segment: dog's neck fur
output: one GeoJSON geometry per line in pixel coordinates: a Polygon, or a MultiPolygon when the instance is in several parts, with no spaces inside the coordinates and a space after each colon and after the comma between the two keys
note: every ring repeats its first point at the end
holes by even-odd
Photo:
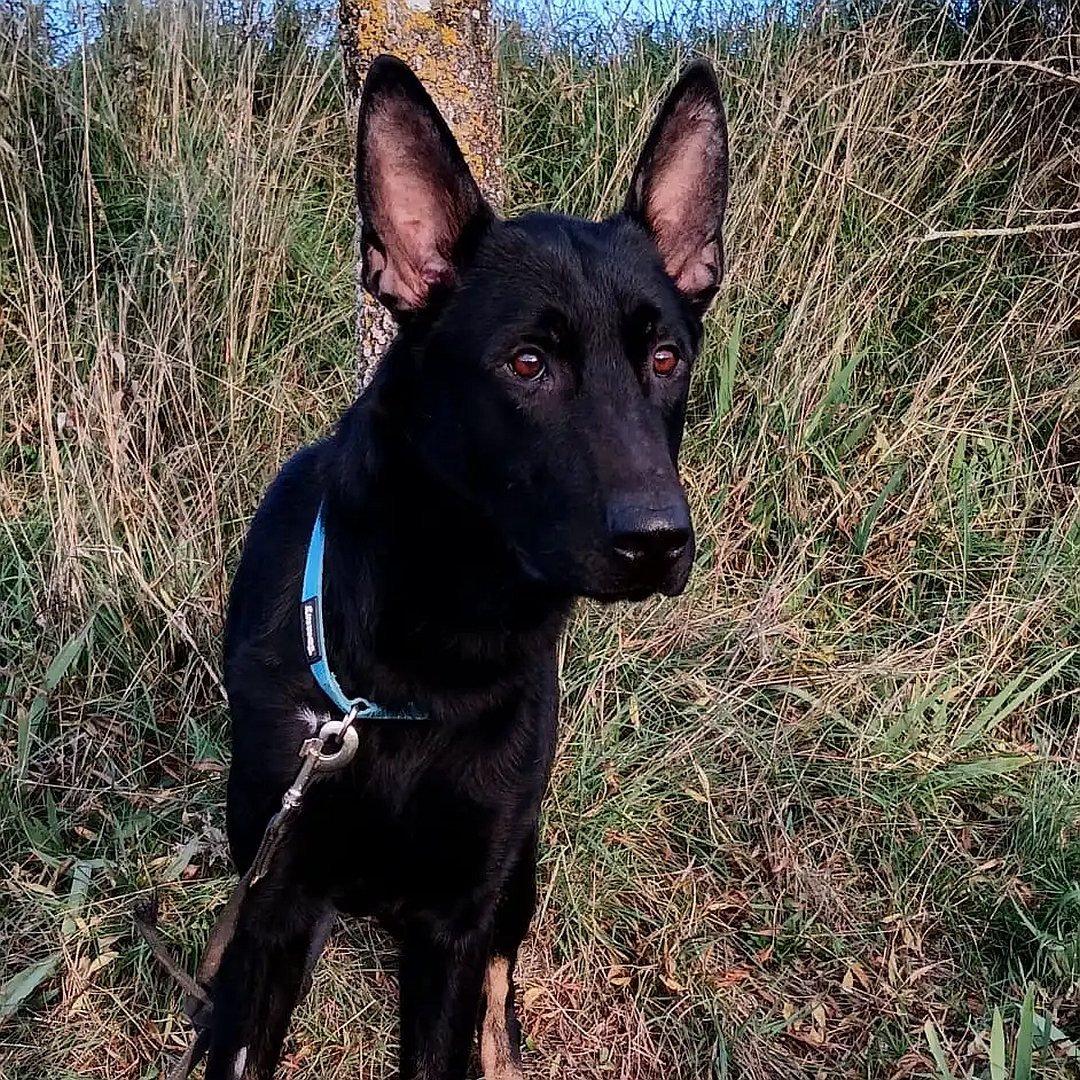
{"type": "Polygon", "coordinates": [[[328,644],[339,676],[365,694],[442,696],[511,686],[554,649],[574,599],[530,577],[491,522],[429,469],[409,436],[415,409],[410,393],[408,342],[402,339],[383,360],[372,386],[346,411],[334,435],[336,472],[326,478],[326,595],[328,644]]]}

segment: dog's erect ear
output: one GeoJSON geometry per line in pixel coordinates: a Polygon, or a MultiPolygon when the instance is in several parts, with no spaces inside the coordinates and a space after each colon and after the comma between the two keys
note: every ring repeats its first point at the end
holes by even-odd
{"type": "Polygon", "coordinates": [[[688,67],[664,103],[650,133],[633,174],[623,212],[646,229],[658,247],[668,274],[696,309],[703,314],[718,290],[723,271],[722,223],[727,200],[728,178],[728,145],[725,115],[715,75],[709,62],[699,60],[688,67]]]}
{"type": "Polygon", "coordinates": [[[362,270],[364,287],[398,316],[423,308],[435,287],[453,284],[466,248],[475,241],[492,216],[448,126],[416,75],[401,61],[385,54],[372,61],[365,81],[359,113],[356,167],[357,200],[361,222],[362,270]]]}

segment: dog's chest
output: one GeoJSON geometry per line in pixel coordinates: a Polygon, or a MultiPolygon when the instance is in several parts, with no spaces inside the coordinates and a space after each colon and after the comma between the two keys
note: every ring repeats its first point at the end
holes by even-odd
{"type": "Polygon", "coordinates": [[[554,737],[554,703],[544,714],[519,715],[497,740],[476,733],[415,744],[362,737],[353,766],[342,776],[325,781],[314,790],[298,824],[295,843],[307,877],[331,895],[344,911],[381,914],[440,910],[499,889],[508,858],[534,830],[551,763],[554,737]]]}

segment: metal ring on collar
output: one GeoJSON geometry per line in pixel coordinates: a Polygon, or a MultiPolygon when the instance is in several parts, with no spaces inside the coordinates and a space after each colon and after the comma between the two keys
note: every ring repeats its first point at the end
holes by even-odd
{"type": "Polygon", "coordinates": [[[318,772],[326,772],[335,771],[347,765],[352,759],[358,747],[359,739],[356,729],[352,726],[350,717],[342,720],[330,720],[324,723],[318,732],[318,738],[324,741],[340,737],[340,746],[331,754],[319,752],[315,767],[318,772]]]}

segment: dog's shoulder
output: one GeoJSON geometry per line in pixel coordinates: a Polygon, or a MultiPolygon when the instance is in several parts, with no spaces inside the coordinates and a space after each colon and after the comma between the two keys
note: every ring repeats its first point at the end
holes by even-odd
{"type": "Polygon", "coordinates": [[[235,575],[226,615],[224,646],[226,665],[241,643],[265,634],[291,617],[297,601],[304,559],[316,514],[325,489],[327,439],[298,449],[283,465],[257,508],[245,540],[235,575]]]}

